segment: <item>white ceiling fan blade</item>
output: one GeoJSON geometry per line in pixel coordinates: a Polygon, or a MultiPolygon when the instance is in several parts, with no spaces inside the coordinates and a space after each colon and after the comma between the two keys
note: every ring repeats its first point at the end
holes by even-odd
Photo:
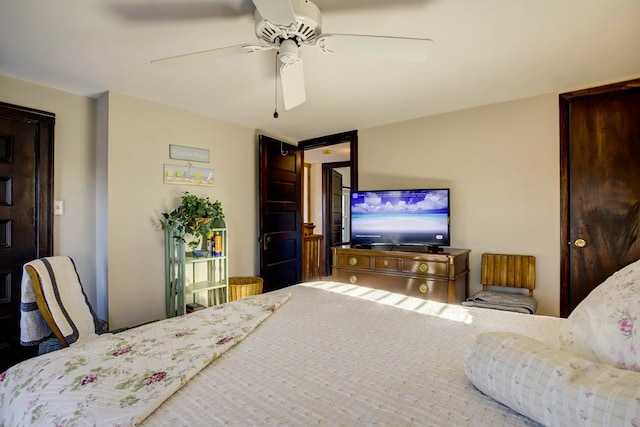
{"type": "Polygon", "coordinates": [[[162,58],[151,60],[151,63],[166,62],[164,61],[173,63],[178,62],[182,62],[198,60],[198,61],[212,58],[236,55],[250,53],[262,50],[274,49],[275,47],[257,44],[240,44],[242,45],[237,45],[200,51],[162,58]]]}
{"type": "Polygon", "coordinates": [[[272,23],[282,25],[288,26],[296,22],[296,20],[290,0],[252,0],[256,8],[261,16],[272,23]]]}
{"type": "Polygon", "coordinates": [[[291,109],[305,102],[306,98],[304,76],[304,69],[302,60],[299,58],[293,62],[287,63],[283,63],[280,69],[280,76],[283,95],[284,105],[286,110],[291,109]]]}
{"type": "Polygon", "coordinates": [[[366,35],[334,34],[323,34],[316,40],[316,46],[325,53],[355,54],[376,57],[385,59],[402,60],[418,62],[425,62],[428,58],[431,46],[433,41],[429,39],[366,35]]]}

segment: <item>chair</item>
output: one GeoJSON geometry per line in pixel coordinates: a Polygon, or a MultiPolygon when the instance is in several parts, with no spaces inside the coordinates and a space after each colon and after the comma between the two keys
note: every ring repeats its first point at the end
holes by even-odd
{"type": "Polygon", "coordinates": [[[483,253],[481,264],[481,284],[484,289],[462,303],[463,305],[480,307],[534,314],[537,309],[537,303],[533,296],[536,280],[536,262],[534,256],[526,255],[515,255],[483,253]],[[490,290],[490,287],[502,287],[524,289],[528,290],[527,295],[510,292],[490,290]]]}
{"type": "Polygon", "coordinates": [[[40,354],[61,347],[65,347],[94,338],[106,329],[105,323],[98,319],[83,290],[75,265],[70,257],[64,256],[55,256],[35,260],[25,264],[23,268],[21,305],[20,336],[21,345],[32,345],[45,344],[40,346],[40,354]],[[60,343],[52,345],[50,338],[52,333],[60,343]]]}

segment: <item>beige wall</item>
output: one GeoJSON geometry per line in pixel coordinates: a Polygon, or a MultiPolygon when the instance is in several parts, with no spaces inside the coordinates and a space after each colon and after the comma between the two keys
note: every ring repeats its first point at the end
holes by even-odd
{"type": "MultiPolygon", "coordinates": [[[[255,241],[257,234],[255,131],[168,107],[112,93],[101,100],[100,117],[96,131],[96,101],[60,91],[0,76],[0,100],[56,113],[54,199],[66,201],[66,215],[54,217],[55,253],[72,255],[91,301],[105,312],[107,294],[112,327],[129,325],[163,316],[164,298],[162,235],[155,222],[161,212],[170,209],[183,189],[221,199],[227,214],[231,240],[230,270],[233,275],[256,274],[258,268],[255,241]],[[162,163],[169,162],[168,145],[172,143],[211,149],[211,166],[216,172],[216,185],[213,189],[164,185],[161,180],[162,163]],[[95,133],[107,139],[108,165],[96,164],[95,133]],[[96,254],[106,270],[96,272],[96,254]],[[108,227],[96,225],[96,217],[103,217],[108,227]],[[108,193],[108,203],[100,197],[101,188],[108,193]],[[102,295],[98,302],[96,287],[102,295]]],[[[452,246],[472,248],[471,291],[477,290],[479,281],[479,255],[484,251],[534,254],[538,258],[538,297],[541,313],[557,315],[559,295],[559,180],[557,95],[553,94],[440,115],[359,131],[359,188],[444,186],[452,188],[452,246]]],[[[311,206],[317,233],[321,227],[321,207],[311,206]]]]}
{"type": "Polygon", "coordinates": [[[322,163],[311,164],[311,173],[310,190],[311,194],[310,207],[310,220],[315,226],[313,233],[316,234],[323,234],[323,224],[322,220],[323,216],[322,207],[322,163]]]}
{"type": "Polygon", "coordinates": [[[231,275],[256,275],[257,203],[257,146],[254,130],[237,126],[181,110],[111,92],[108,95],[108,117],[101,117],[100,121],[108,119],[107,187],[108,261],[108,303],[110,324],[114,327],[136,324],[164,317],[165,298],[164,283],[164,234],[159,229],[160,213],[174,209],[181,192],[186,191],[221,201],[229,234],[229,270],[231,275]],[[208,187],[163,184],[162,177],[164,163],[181,164],[186,162],[169,159],[169,144],[209,149],[211,162],[197,165],[214,169],[215,187],[208,187]]]}
{"type": "MultiPolygon", "coordinates": [[[[130,325],[164,316],[163,235],[156,227],[160,212],[171,209],[183,189],[222,200],[231,236],[230,274],[234,275],[257,274],[257,148],[255,131],[176,109],[112,93],[97,101],[0,75],[0,101],[56,113],[54,199],[65,201],[66,214],[54,218],[54,253],[72,255],[90,299],[105,311],[108,298],[112,327],[130,325]],[[168,145],[172,143],[210,149],[210,167],[215,169],[217,185],[213,188],[185,187],[161,184],[162,163],[169,162],[168,145]]],[[[557,93],[486,106],[367,129],[359,130],[359,185],[361,190],[376,188],[450,187],[452,191],[452,246],[471,249],[471,293],[479,289],[480,253],[487,251],[530,254],[537,256],[539,314],[559,314],[559,157],[557,93]]],[[[321,206],[311,207],[312,219],[321,230],[321,206]]]]}
{"type": "Polygon", "coordinates": [[[345,187],[349,187],[350,189],[350,176],[351,178],[350,171],[350,167],[344,167],[340,168],[336,168],[334,169],[342,175],[342,186],[345,187]]]}
{"type": "Polygon", "coordinates": [[[90,301],[96,303],[95,247],[96,243],[95,232],[95,150],[94,143],[96,102],[92,99],[29,83],[0,75],[0,101],[50,112],[56,114],[54,160],[54,199],[65,201],[65,215],[54,217],[54,255],[70,255],[76,263],[77,269],[90,301]]]}
{"type": "Polygon", "coordinates": [[[537,257],[537,288],[534,294],[539,303],[538,314],[559,315],[559,258],[560,244],[558,95],[545,95],[398,123],[359,131],[359,189],[441,187],[451,188],[451,215],[452,247],[471,248],[471,293],[479,290],[481,252],[529,254],[537,257]]]}
{"type": "Polygon", "coordinates": [[[164,239],[157,222],[161,212],[172,209],[183,190],[222,201],[229,233],[229,269],[231,275],[253,275],[258,273],[257,248],[257,140],[255,131],[210,118],[114,93],[106,94],[98,101],[0,75],[0,101],[51,112],[56,115],[54,169],[54,199],[65,201],[65,215],[54,217],[54,254],[69,255],[75,260],[81,280],[91,302],[103,317],[108,317],[112,328],[132,325],[164,317],[164,239]],[[162,184],[162,164],[176,161],[169,159],[169,143],[210,149],[210,164],[201,164],[214,169],[216,185],[211,188],[162,184]]]}

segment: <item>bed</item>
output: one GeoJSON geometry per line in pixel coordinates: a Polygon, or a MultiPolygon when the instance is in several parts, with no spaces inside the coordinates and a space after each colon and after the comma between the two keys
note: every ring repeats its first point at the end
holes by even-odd
{"type": "MultiPolygon", "coordinates": [[[[537,423],[479,391],[465,373],[465,361],[478,334],[499,332],[535,337],[537,343],[552,343],[567,319],[444,304],[363,287],[332,282],[311,282],[231,303],[243,304],[254,299],[270,308],[269,315],[250,328],[243,338],[214,358],[213,362],[178,385],[168,398],[156,398],[161,402],[145,408],[136,418],[120,417],[117,410],[107,417],[82,406],[83,416],[74,418],[75,425],[203,426],[220,425],[320,425],[531,426],[537,423]]],[[[1,425],[12,425],[10,416],[21,417],[21,425],[31,425],[35,406],[39,411],[57,406],[66,394],[38,396],[40,405],[33,405],[34,397],[24,388],[24,395],[8,391],[6,385],[14,369],[32,369],[34,377],[39,377],[40,359],[50,357],[73,364],[78,357],[75,346],[18,364],[0,376],[0,408],[3,412],[1,425]]],[[[114,338],[100,336],[95,342],[82,344],[86,353],[111,351],[103,341],[114,338]]],[[[64,391],[70,395],[85,387],[90,399],[83,399],[85,405],[109,396],[98,396],[91,381],[87,386],[64,391]]],[[[182,317],[184,321],[216,315],[218,309],[214,307],[182,317]]],[[[128,334],[144,334],[148,325],[118,334],[126,342],[128,334]]],[[[33,425],[51,425],[51,421],[39,417],[33,425]]],[[[155,380],[162,382],[166,378],[156,378],[142,387],[153,388],[155,380]]]]}

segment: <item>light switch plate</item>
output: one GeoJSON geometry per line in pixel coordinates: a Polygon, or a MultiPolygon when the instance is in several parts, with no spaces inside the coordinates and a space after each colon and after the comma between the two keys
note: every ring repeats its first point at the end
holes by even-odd
{"type": "Polygon", "coordinates": [[[64,201],[58,200],[56,201],[54,201],[54,215],[63,215],[64,213],[64,201]]]}

